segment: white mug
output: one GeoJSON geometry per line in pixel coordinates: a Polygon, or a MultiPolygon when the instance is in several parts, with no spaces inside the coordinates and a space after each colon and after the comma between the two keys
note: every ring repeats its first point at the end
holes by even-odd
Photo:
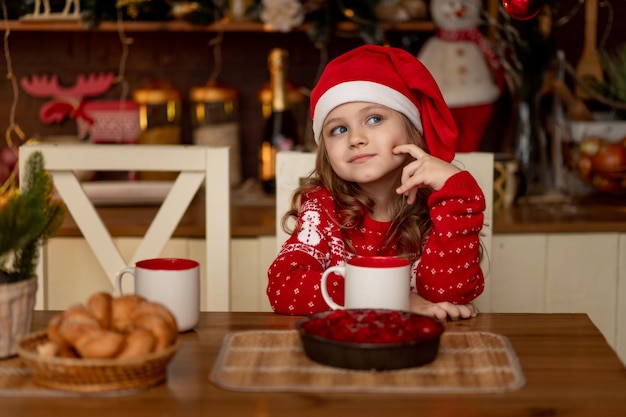
{"type": "Polygon", "coordinates": [[[190,330],[198,323],[200,310],[200,278],[199,263],[193,260],[178,258],[156,258],[138,261],[135,265],[123,268],[116,274],[115,285],[115,296],[123,295],[122,288],[122,277],[127,274],[134,276],[135,293],[145,298],[149,301],[161,303],[170,310],[176,319],[179,332],[184,332],[190,330]]]}
{"type": "Polygon", "coordinates": [[[410,262],[404,258],[394,257],[372,256],[374,257],[356,257],[348,260],[345,266],[334,266],[327,269],[323,274],[321,280],[321,287],[323,298],[332,309],[350,309],[367,308],[401,310],[409,310],[410,288],[410,262]],[[332,272],[343,276],[345,281],[345,296],[344,305],[340,305],[331,299],[327,287],[327,279],[332,272]]]}

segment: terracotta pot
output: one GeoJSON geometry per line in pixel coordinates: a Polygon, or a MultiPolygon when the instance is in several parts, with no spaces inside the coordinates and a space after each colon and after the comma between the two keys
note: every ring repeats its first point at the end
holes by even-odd
{"type": "Polygon", "coordinates": [[[31,329],[32,312],[34,307],[37,288],[37,276],[28,280],[15,283],[4,284],[0,284],[0,359],[16,354],[15,348],[18,341],[29,333],[31,329]]]}

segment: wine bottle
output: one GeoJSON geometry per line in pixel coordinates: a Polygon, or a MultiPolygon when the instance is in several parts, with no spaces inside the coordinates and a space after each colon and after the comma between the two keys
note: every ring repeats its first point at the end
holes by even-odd
{"type": "Polygon", "coordinates": [[[271,104],[271,112],[266,121],[263,139],[259,153],[259,176],[265,192],[269,194],[275,194],[275,180],[276,152],[292,150],[299,146],[299,137],[296,119],[290,108],[286,86],[286,79],[288,60],[288,52],[280,48],[275,48],[270,51],[268,59],[268,66],[270,74],[270,83],[272,95],[271,104]]]}

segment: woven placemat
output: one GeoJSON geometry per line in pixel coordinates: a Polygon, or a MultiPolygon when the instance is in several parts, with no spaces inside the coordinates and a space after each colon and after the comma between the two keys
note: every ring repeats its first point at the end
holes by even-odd
{"type": "Polygon", "coordinates": [[[437,358],[433,362],[422,367],[382,372],[349,370],[321,365],[311,360],[304,354],[297,330],[282,331],[247,331],[230,333],[224,338],[222,346],[209,378],[216,385],[225,389],[239,391],[335,392],[418,393],[487,393],[511,391],[521,388],[526,382],[514,350],[505,336],[487,332],[445,332],[442,337],[437,358]]]}
{"type": "Polygon", "coordinates": [[[68,394],[58,391],[49,389],[36,385],[33,381],[32,375],[28,367],[24,364],[19,356],[12,357],[0,360],[0,397],[5,396],[62,396],[68,394]]]}

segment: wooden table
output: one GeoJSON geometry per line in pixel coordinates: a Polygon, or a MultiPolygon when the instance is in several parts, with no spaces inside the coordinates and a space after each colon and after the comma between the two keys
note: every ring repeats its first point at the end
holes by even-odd
{"type": "MultiPolygon", "coordinates": [[[[291,329],[299,318],[265,313],[203,313],[196,330],[182,335],[182,346],[170,365],[167,383],[135,394],[109,397],[31,398],[20,397],[0,398],[1,416],[121,417],[126,416],[256,416],[260,417],[279,416],[299,417],[314,416],[360,416],[438,416],[446,417],[563,416],[618,417],[626,415],[626,369],[586,315],[582,314],[505,314],[487,313],[470,320],[447,323],[448,329],[490,331],[507,336],[519,358],[527,384],[517,391],[494,394],[370,394],[248,393],[228,391],[217,387],[209,381],[209,375],[224,337],[228,332],[256,329],[291,329]]],[[[51,313],[35,312],[34,330],[44,327],[51,313]]]]}

